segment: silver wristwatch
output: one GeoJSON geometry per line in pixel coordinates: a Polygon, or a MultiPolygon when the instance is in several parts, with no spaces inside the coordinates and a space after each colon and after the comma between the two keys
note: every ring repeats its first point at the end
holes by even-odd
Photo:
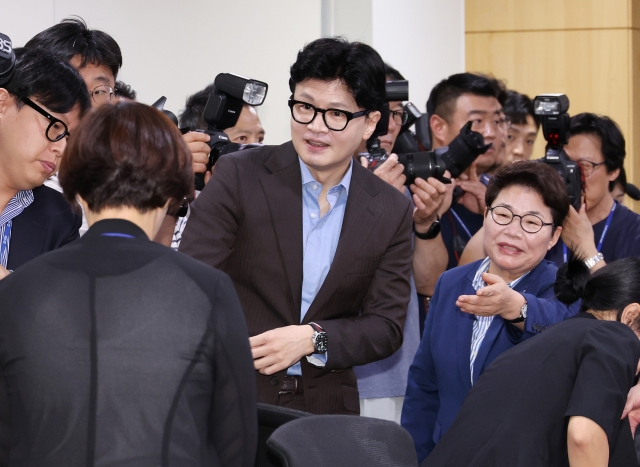
{"type": "Polygon", "coordinates": [[[584,261],[584,262],[589,269],[591,269],[599,262],[604,259],[603,253],[599,252],[596,255],[584,261]]]}

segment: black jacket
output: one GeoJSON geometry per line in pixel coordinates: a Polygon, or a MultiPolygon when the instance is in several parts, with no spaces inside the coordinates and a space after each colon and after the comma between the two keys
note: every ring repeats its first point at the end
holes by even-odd
{"type": "Polygon", "coordinates": [[[76,213],[60,193],[53,189],[43,185],[32,190],[35,200],[19,215],[13,219],[7,269],[15,270],[27,262],[42,254],[56,249],[79,238],[79,231],[82,221],[82,216],[76,213]]]}
{"type": "Polygon", "coordinates": [[[42,255],[0,282],[0,443],[2,448],[0,465],[22,466],[44,467],[109,465],[121,467],[192,466],[253,466],[257,439],[257,416],[254,371],[242,310],[231,281],[225,274],[166,247],[151,242],[136,225],[120,220],[103,220],[92,226],[83,238],[62,249],[42,255]]]}
{"type": "Polygon", "coordinates": [[[551,327],[539,335],[505,352],[486,369],[470,392],[452,426],[436,445],[422,467],[468,466],[479,467],[501,466],[528,467],[569,466],[567,450],[567,420],[572,416],[586,417],[597,423],[607,435],[610,449],[610,466],[638,466],[628,421],[620,421],[627,394],[633,383],[640,352],[640,341],[629,327],[618,322],[600,321],[586,313],[580,313],[574,317],[551,327]]]}

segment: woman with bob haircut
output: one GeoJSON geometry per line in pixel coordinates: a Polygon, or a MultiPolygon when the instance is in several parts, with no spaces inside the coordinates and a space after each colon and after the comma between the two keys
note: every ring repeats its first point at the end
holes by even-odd
{"type": "Polygon", "coordinates": [[[8,465],[60,466],[64,465],[163,466],[253,466],[257,439],[257,421],[254,373],[245,320],[231,280],[224,273],[152,241],[170,204],[194,193],[190,154],[176,126],[159,111],[139,103],[121,102],[99,108],[87,116],[71,137],[60,167],[60,183],[69,202],[79,201],[85,209],[90,229],[79,241],[29,262],[0,283],[0,414],[6,435],[2,443],[8,465]]]}
{"type": "Polygon", "coordinates": [[[421,343],[409,372],[408,385],[402,415],[402,425],[412,434],[420,463],[424,460],[454,420],[467,394],[485,368],[503,352],[577,312],[555,299],[553,288],[558,267],[544,259],[546,253],[558,240],[562,229],[561,225],[569,209],[569,200],[563,180],[552,167],[535,161],[523,161],[504,166],[496,172],[487,188],[484,226],[484,248],[488,255],[483,259],[445,272],[439,279],[430,306],[421,343]]]}
{"type": "Polygon", "coordinates": [[[422,465],[426,467],[463,466],[613,466],[627,467],[638,464],[628,419],[622,409],[637,372],[640,354],[640,258],[630,257],[612,262],[592,273],[584,261],[573,259],[560,267],[555,288],[558,299],[568,304],[582,298],[580,314],[553,326],[539,336],[503,353],[483,374],[468,395],[454,423],[422,465]]]}

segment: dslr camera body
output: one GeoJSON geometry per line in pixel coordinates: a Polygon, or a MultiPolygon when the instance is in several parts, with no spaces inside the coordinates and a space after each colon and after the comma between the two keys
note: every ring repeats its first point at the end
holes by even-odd
{"type": "Polygon", "coordinates": [[[576,210],[580,209],[582,201],[582,194],[584,183],[584,178],[580,166],[569,158],[563,148],[568,142],[570,126],[570,117],[568,113],[569,105],[569,98],[563,94],[544,94],[534,97],[534,111],[542,120],[543,135],[547,143],[545,155],[540,161],[551,166],[558,172],[565,183],[571,204],[576,210]]]}
{"type": "MultiPolygon", "coordinates": [[[[210,95],[204,110],[203,117],[208,126],[206,130],[197,130],[195,131],[207,133],[210,137],[208,144],[211,149],[207,166],[207,170],[211,170],[221,155],[226,154],[253,147],[262,146],[258,144],[244,144],[232,143],[224,132],[225,129],[235,126],[245,103],[252,106],[258,106],[263,104],[268,90],[268,85],[264,82],[229,73],[222,73],[216,76],[214,83],[214,90],[210,95]]],[[[196,174],[195,186],[196,190],[202,190],[204,186],[204,174],[196,174]]]]}
{"type": "MultiPolygon", "coordinates": [[[[483,136],[479,133],[471,130],[472,122],[468,122],[449,146],[430,151],[422,151],[403,153],[398,154],[399,163],[403,165],[406,178],[405,186],[413,184],[416,178],[424,178],[433,177],[444,183],[451,183],[450,179],[444,176],[445,171],[449,171],[452,178],[456,178],[468,168],[478,156],[486,152],[492,144],[485,145],[483,136]]],[[[387,133],[390,114],[388,102],[393,101],[408,101],[408,81],[387,81],[386,86],[385,104],[381,110],[382,115],[373,134],[367,142],[367,152],[358,155],[366,157],[369,163],[369,169],[373,171],[387,160],[388,154],[380,145],[379,137],[387,133]]],[[[404,132],[423,115],[410,103],[404,106],[406,115],[404,124],[402,128],[404,132]]],[[[404,147],[412,147],[414,143],[404,147]]]]}

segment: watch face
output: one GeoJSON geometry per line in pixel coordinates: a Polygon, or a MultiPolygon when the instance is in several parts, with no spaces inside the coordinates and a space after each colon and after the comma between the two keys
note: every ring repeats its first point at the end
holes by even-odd
{"type": "Polygon", "coordinates": [[[323,353],[327,352],[328,344],[327,334],[324,332],[315,332],[313,338],[314,336],[314,344],[316,353],[323,353]]]}

